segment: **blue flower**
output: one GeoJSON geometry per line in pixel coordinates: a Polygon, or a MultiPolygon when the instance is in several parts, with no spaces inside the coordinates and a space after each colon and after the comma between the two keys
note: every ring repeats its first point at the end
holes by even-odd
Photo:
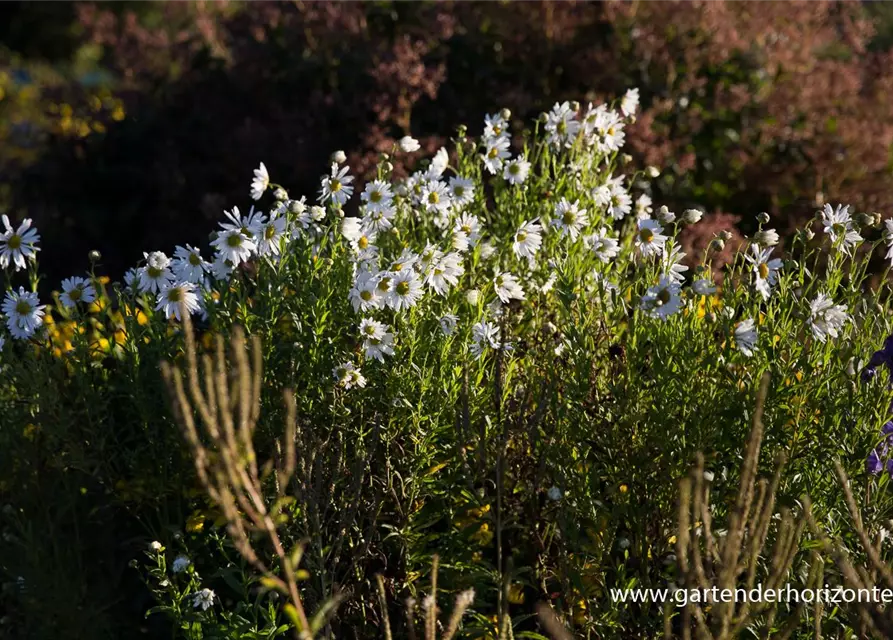
{"type": "MultiPolygon", "coordinates": [[[[883,439],[871,452],[866,460],[866,470],[873,475],[879,475],[885,466],[884,459],[888,457],[890,446],[893,442],[893,421],[888,421],[881,429],[881,433],[883,439]]],[[[893,458],[889,458],[886,463],[886,469],[893,480],[893,458]]]]}
{"type": "Polygon", "coordinates": [[[860,375],[863,382],[867,382],[873,379],[877,372],[877,368],[882,365],[886,367],[893,381],[893,336],[890,336],[885,340],[883,348],[875,352],[860,375]]]}

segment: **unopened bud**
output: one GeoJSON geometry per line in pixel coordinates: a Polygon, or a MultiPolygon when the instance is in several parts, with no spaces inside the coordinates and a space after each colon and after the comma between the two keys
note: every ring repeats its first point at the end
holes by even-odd
{"type": "Polygon", "coordinates": [[[288,200],[288,194],[286,190],[281,187],[277,187],[273,193],[274,199],[281,202],[288,200]]]}
{"type": "Polygon", "coordinates": [[[507,108],[503,108],[500,112],[500,115],[502,119],[507,121],[510,119],[512,114],[511,110],[507,108]]]}
{"type": "Polygon", "coordinates": [[[466,300],[469,305],[473,306],[477,306],[480,300],[480,291],[476,289],[472,289],[466,292],[466,300]]]}
{"type": "Polygon", "coordinates": [[[695,209],[688,209],[683,212],[682,220],[687,224],[695,224],[701,220],[704,214],[699,210],[695,209]]]}
{"type": "Polygon", "coordinates": [[[629,154],[622,154],[621,157],[621,163],[625,165],[631,163],[633,159],[633,157],[629,154]]]}
{"type": "Polygon", "coordinates": [[[392,172],[394,168],[393,164],[389,161],[385,161],[383,165],[383,169],[385,173],[390,173],[392,172]]]}
{"type": "Polygon", "coordinates": [[[88,254],[88,260],[92,263],[96,263],[102,259],[101,253],[97,250],[91,250],[88,254]]]}
{"type": "Polygon", "coordinates": [[[858,213],[855,217],[856,224],[860,227],[874,227],[874,214],[868,213],[858,213]]]}
{"type": "Polygon", "coordinates": [[[724,230],[720,231],[719,236],[722,240],[727,242],[728,241],[732,239],[732,233],[728,230],[724,230]]]}
{"type": "Polygon", "coordinates": [[[579,102],[575,100],[570,102],[570,106],[571,110],[575,112],[579,111],[580,107],[581,106],[579,102]]]}
{"type": "Polygon", "coordinates": [[[766,212],[762,212],[757,215],[757,221],[761,224],[766,224],[769,222],[770,218],[769,214],[766,212]]]}
{"type": "Polygon", "coordinates": [[[675,213],[669,210],[667,206],[663,205],[660,208],[657,216],[660,221],[665,224],[669,224],[675,221],[676,217],[675,213]]]}
{"type": "Polygon", "coordinates": [[[725,244],[724,240],[720,237],[716,237],[711,240],[710,247],[713,251],[720,252],[724,250],[725,244]]]}
{"type": "Polygon", "coordinates": [[[769,247],[777,245],[779,241],[779,234],[773,229],[766,229],[758,232],[754,235],[754,241],[762,246],[769,247]]]}
{"type": "Polygon", "coordinates": [[[345,152],[342,150],[337,150],[332,155],[332,161],[336,163],[341,164],[345,162],[347,158],[345,152]]]}
{"type": "Polygon", "coordinates": [[[646,168],[646,174],[648,177],[653,179],[658,177],[661,174],[658,168],[654,166],[650,166],[646,168]]]}

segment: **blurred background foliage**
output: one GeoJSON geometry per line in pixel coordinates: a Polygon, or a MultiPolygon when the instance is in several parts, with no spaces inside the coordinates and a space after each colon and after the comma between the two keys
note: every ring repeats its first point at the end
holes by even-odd
{"type": "Polygon", "coordinates": [[[86,268],[89,249],[103,252],[103,269],[115,278],[149,249],[171,250],[175,243],[200,242],[224,207],[247,205],[250,171],[264,160],[277,182],[294,185],[313,197],[332,150],[345,149],[354,168],[365,173],[394,140],[409,132],[432,152],[463,123],[477,136],[483,114],[508,106],[519,123],[561,99],[600,100],[639,86],[644,108],[626,146],[638,161],[662,168],[654,199],[677,210],[693,205],[704,207],[712,220],[686,241],[689,250],[705,245],[712,232],[734,222],[746,231],[757,211],[778,215],[780,231],[793,227],[824,201],[850,202],[860,210],[887,213],[893,203],[893,52],[893,9],[886,3],[835,2],[419,3],[206,2],[0,3],[0,210],[16,218],[33,217],[43,234],[42,265],[53,287],[61,277],[86,268]]]}

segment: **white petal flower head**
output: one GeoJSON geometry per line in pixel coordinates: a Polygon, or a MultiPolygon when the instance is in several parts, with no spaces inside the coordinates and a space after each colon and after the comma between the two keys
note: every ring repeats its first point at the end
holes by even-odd
{"type": "Polygon", "coordinates": [[[740,322],[735,326],[734,333],[734,339],[735,347],[743,354],[748,357],[751,357],[756,349],[757,339],[757,333],[755,329],[755,324],[753,319],[747,319],[740,322]]]}
{"type": "Polygon", "coordinates": [[[481,157],[488,172],[495,175],[503,168],[504,161],[511,157],[508,138],[502,136],[485,140],[485,148],[484,153],[481,157]]]}
{"type": "Polygon", "coordinates": [[[674,240],[670,240],[668,250],[666,243],[662,261],[664,271],[670,279],[677,284],[682,284],[685,279],[685,274],[688,270],[688,266],[681,263],[687,254],[681,251],[681,246],[674,240]]]}
{"type": "Polygon", "coordinates": [[[26,268],[26,260],[36,258],[36,252],[41,249],[36,246],[40,239],[36,229],[32,227],[32,219],[25,219],[16,230],[11,226],[8,216],[2,215],[2,221],[5,229],[0,235],[0,267],[5,269],[14,263],[16,271],[26,268]]]}
{"type": "Polygon", "coordinates": [[[515,255],[520,258],[526,258],[531,263],[542,244],[542,225],[536,220],[530,222],[524,221],[514,235],[513,239],[512,248],[515,255]]]}
{"type": "Polygon", "coordinates": [[[484,138],[494,138],[507,136],[509,123],[502,117],[501,113],[491,115],[485,115],[485,125],[483,133],[484,138]]]}
{"type": "Polygon", "coordinates": [[[366,184],[365,188],[361,195],[361,198],[365,205],[367,211],[373,213],[391,209],[393,204],[393,194],[391,186],[388,182],[380,180],[375,180],[366,184]]]}
{"type": "Polygon", "coordinates": [[[461,261],[461,254],[452,252],[442,256],[434,263],[430,266],[425,275],[425,284],[442,296],[446,296],[450,288],[454,286],[458,283],[458,279],[464,274],[464,268],[461,261]]]}
{"type": "Polygon", "coordinates": [[[531,164],[522,156],[518,156],[505,164],[503,176],[506,181],[513,185],[519,185],[524,183],[528,177],[531,164]]]}
{"type": "Polygon", "coordinates": [[[449,186],[450,184],[451,199],[455,207],[460,209],[474,200],[474,182],[470,179],[459,176],[450,177],[449,186]]]}
{"type": "Polygon", "coordinates": [[[174,275],[170,267],[171,261],[163,252],[157,251],[149,253],[143,253],[147,263],[139,270],[139,278],[138,287],[141,293],[157,293],[163,285],[168,284],[174,280],[174,275]]]}
{"type": "Polygon", "coordinates": [[[337,206],[341,206],[349,200],[353,193],[353,186],[350,186],[354,179],[353,176],[348,175],[349,167],[345,166],[340,166],[336,163],[332,163],[330,175],[321,178],[320,199],[321,204],[329,201],[337,206]]]}
{"type": "Polygon", "coordinates": [[[269,186],[270,182],[268,171],[263,162],[261,162],[258,168],[254,170],[254,177],[252,181],[250,195],[253,200],[259,200],[269,186]]]}
{"type": "Polygon", "coordinates": [[[261,224],[255,237],[256,249],[258,255],[262,257],[269,256],[277,256],[281,254],[282,248],[282,240],[287,237],[286,228],[287,224],[287,220],[285,216],[272,216],[261,224]]]}
{"type": "Polygon", "coordinates": [[[400,149],[405,153],[411,153],[419,150],[420,146],[419,142],[411,136],[405,136],[399,140],[398,144],[400,149]]]}
{"type": "Polygon", "coordinates": [[[854,228],[848,205],[832,208],[830,204],[825,204],[822,213],[822,222],[824,226],[824,231],[830,236],[833,246],[841,249],[849,254],[853,247],[863,240],[861,236],[854,228]]]}
{"type": "Polygon", "coordinates": [[[482,321],[473,325],[472,330],[472,342],[471,349],[472,353],[476,358],[480,358],[487,349],[499,349],[501,345],[498,326],[488,321],[482,321]]]}
{"type": "Polygon", "coordinates": [[[641,194],[637,199],[635,203],[636,217],[639,218],[650,218],[653,210],[652,206],[653,204],[652,198],[646,194],[641,194]]]}
{"type": "Polygon", "coordinates": [[[75,308],[79,302],[88,304],[94,301],[96,297],[95,289],[90,281],[82,277],[75,276],[62,281],[62,293],[59,299],[66,308],[75,308]]]}
{"type": "Polygon", "coordinates": [[[588,215],[586,209],[580,209],[578,201],[570,202],[564,197],[562,200],[556,204],[553,217],[551,224],[557,227],[561,232],[562,236],[569,236],[573,242],[575,241],[583,228],[588,224],[588,215]]]}
{"type": "Polygon", "coordinates": [[[595,137],[596,147],[599,152],[605,154],[610,154],[619,151],[625,142],[624,121],[620,114],[613,110],[603,110],[598,115],[595,122],[595,137]]]}
{"type": "Polygon", "coordinates": [[[20,286],[17,292],[13,290],[8,291],[2,305],[2,310],[6,317],[7,327],[11,335],[16,339],[23,340],[30,338],[44,324],[45,306],[40,304],[37,294],[32,292],[27,292],[20,286]]]}
{"type": "Polygon", "coordinates": [[[359,369],[351,361],[347,361],[333,369],[333,375],[337,381],[338,385],[346,389],[357,388],[362,388],[366,386],[366,380],[359,369]]]}
{"type": "Polygon", "coordinates": [[[586,244],[601,262],[608,262],[618,255],[619,251],[619,244],[617,240],[609,235],[608,228],[601,228],[585,238],[586,244]]]}
{"type": "Polygon", "coordinates": [[[225,255],[217,253],[214,261],[211,265],[210,270],[211,275],[219,282],[225,282],[229,280],[233,271],[233,265],[227,260],[225,255]]]}
{"type": "Polygon", "coordinates": [[[666,320],[681,309],[682,305],[680,294],[680,286],[667,276],[662,276],[658,285],[649,288],[642,299],[641,306],[651,316],[662,320],[666,320]]]}
{"type": "Polygon", "coordinates": [[[183,555],[178,555],[173,562],[171,568],[174,573],[181,573],[185,571],[191,564],[190,560],[187,556],[183,555]]]}
{"type": "Polygon", "coordinates": [[[479,219],[472,214],[464,213],[459,216],[454,225],[454,232],[461,232],[464,236],[466,244],[465,248],[456,247],[454,237],[454,247],[458,250],[462,251],[470,247],[474,247],[479,239],[481,234],[481,228],[479,219]]]}
{"type": "Polygon", "coordinates": [[[210,271],[211,265],[201,255],[200,249],[191,246],[187,244],[185,247],[179,246],[175,247],[174,257],[171,264],[171,269],[176,279],[191,282],[198,284],[204,282],[206,274],[210,271]]]}
{"type": "Polygon", "coordinates": [[[697,280],[692,283],[692,289],[697,295],[704,296],[710,295],[716,292],[717,288],[713,280],[704,278],[697,280]]]}
{"type": "Polygon", "coordinates": [[[549,144],[556,148],[565,147],[570,147],[575,140],[581,128],[581,124],[576,118],[576,113],[572,110],[569,102],[566,101],[562,103],[556,103],[550,112],[546,117],[545,129],[548,134],[548,140],[549,144]]]}
{"type": "Polygon", "coordinates": [[[186,310],[190,315],[200,310],[200,304],[198,296],[195,292],[197,286],[193,283],[184,281],[164,285],[159,292],[156,306],[156,310],[162,311],[169,320],[172,316],[178,320],[182,320],[180,309],[181,302],[184,305],[186,310]]]}
{"type": "Polygon", "coordinates": [[[421,280],[413,268],[406,268],[393,274],[390,280],[390,284],[388,293],[387,304],[396,311],[400,311],[408,309],[416,304],[421,298],[423,294],[423,289],[421,280]]]}
{"type": "Polygon", "coordinates": [[[250,214],[248,218],[244,219],[240,218],[238,208],[234,207],[233,211],[225,213],[230,222],[220,222],[221,230],[211,244],[223,259],[229,261],[232,267],[236,267],[243,262],[247,262],[258,249],[254,239],[257,220],[256,216],[250,214]]]}
{"type": "Polygon", "coordinates": [[[885,232],[884,234],[888,249],[885,258],[889,260],[893,266],[893,218],[889,218],[884,220],[885,228],[885,232]]]}
{"type": "Polygon", "coordinates": [[[421,203],[427,212],[444,212],[448,211],[451,205],[449,189],[445,183],[438,180],[431,180],[423,187],[421,195],[421,203]]]}
{"type": "Polygon", "coordinates": [[[832,299],[821,292],[810,304],[810,327],[813,334],[820,342],[825,342],[828,337],[836,338],[842,328],[850,318],[844,305],[835,305],[832,299]]]}
{"type": "Polygon", "coordinates": [[[499,299],[503,304],[507,304],[512,300],[525,300],[525,295],[524,290],[513,275],[507,271],[503,273],[497,273],[494,279],[494,288],[499,299]]]}
{"type": "Polygon", "coordinates": [[[364,340],[363,346],[366,357],[375,359],[380,362],[384,362],[384,356],[391,356],[395,353],[393,348],[395,336],[394,332],[390,331],[388,327],[376,320],[365,319],[361,322],[360,333],[364,340]]]}
{"type": "Polygon", "coordinates": [[[761,249],[757,244],[751,244],[751,255],[745,255],[746,260],[752,264],[754,279],[754,287],[760,294],[764,300],[768,300],[771,295],[772,288],[777,284],[779,271],[783,265],[783,260],[776,258],[771,258],[772,248],[761,249]]]}
{"type": "Polygon", "coordinates": [[[382,304],[383,300],[377,289],[378,282],[378,278],[370,272],[365,270],[362,270],[357,273],[354,284],[349,294],[349,298],[355,312],[359,313],[368,311],[379,308],[382,304]]]}
{"type": "Polygon", "coordinates": [[[624,116],[629,117],[635,115],[638,107],[640,98],[638,88],[632,88],[626,92],[621,102],[621,110],[624,116]]]}
{"type": "Polygon", "coordinates": [[[458,317],[453,314],[447,314],[440,318],[439,323],[440,329],[445,336],[449,336],[454,333],[458,322],[458,317]]]}
{"type": "Polygon", "coordinates": [[[441,147],[435,155],[426,173],[427,176],[431,179],[437,179],[442,175],[448,166],[449,162],[449,155],[445,147],[441,147]]]}
{"type": "Polygon", "coordinates": [[[215,601],[216,595],[214,591],[207,588],[205,588],[193,594],[193,607],[196,609],[201,609],[205,611],[211,607],[215,601]]]}
{"type": "Polygon", "coordinates": [[[642,256],[647,257],[662,254],[667,240],[667,236],[663,235],[663,228],[656,220],[644,218],[637,221],[638,232],[635,238],[635,246],[642,256]]]}
{"type": "Polygon", "coordinates": [[[553,501],[557,501],[561,499],[562,495],[562,492],[560,488],[556,486],[552,486],[547,493],[548,498],[553,501]]]}

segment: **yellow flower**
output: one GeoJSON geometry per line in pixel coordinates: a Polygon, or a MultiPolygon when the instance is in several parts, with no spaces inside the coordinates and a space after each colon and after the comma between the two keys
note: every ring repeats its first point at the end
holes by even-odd
{"type": "Polygon", "coordinates": [[[186,532],[195,533],[202,531],[204,527],[206,519],[206,515],[200,510],[195,510],[189,517],[186,522],[186,532]]]}

